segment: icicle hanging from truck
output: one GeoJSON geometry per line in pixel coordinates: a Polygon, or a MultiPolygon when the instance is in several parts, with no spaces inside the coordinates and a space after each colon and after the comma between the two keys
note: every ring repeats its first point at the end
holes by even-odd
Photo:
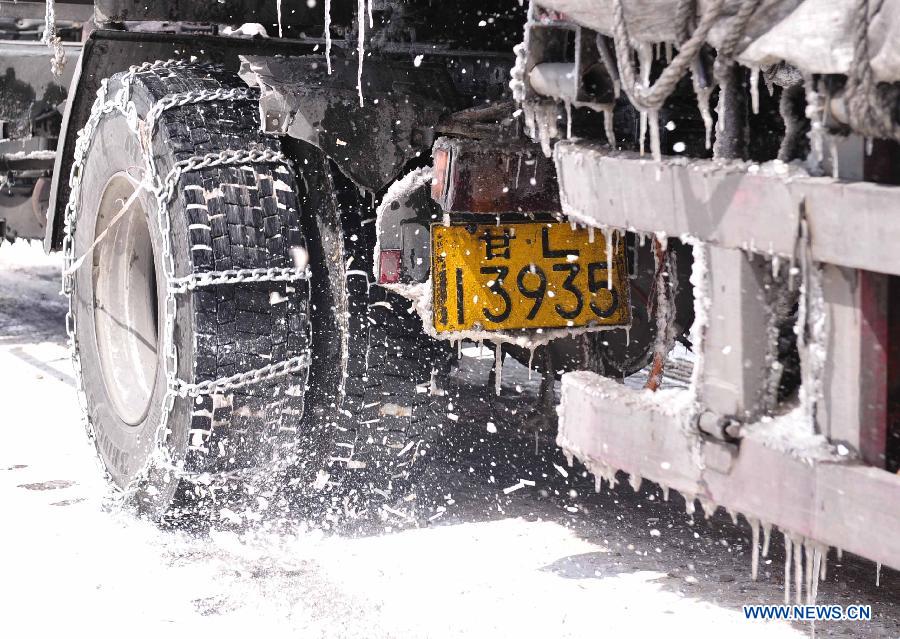
{"type": "Polygon", "coordinates": [[[325,48],[327,72],[330,76],[332,72],[331,59],[331,34],[330,30],[331,24],[331,0],[325,0],[324,13],[325,48]]]}
{"type": "Polygon", "coordinates": [[[277,25],[278,27],[278,37],[281,38],[283,37],[282,12],[282,0],[276,0],[277,25]]]}
{"type": "Polygon", "coordinates": [[[49,47],[52,53],[52,57],[50,62],[52,74],[58,78],[62,75],[67,59],[66,54],[56,28],[55,0],[46,0],[45,13],[45,24],[41,42],[49,47]]]}
{"type": "Polygon", "coordinates": [[[358,56],[357,85],[360,108],[364,105],[362,85],[362,78],[365,50],[365,29],[367,8],[366,10],[367,0],[358,0],[358,37],[357,50],[358,56]]]}

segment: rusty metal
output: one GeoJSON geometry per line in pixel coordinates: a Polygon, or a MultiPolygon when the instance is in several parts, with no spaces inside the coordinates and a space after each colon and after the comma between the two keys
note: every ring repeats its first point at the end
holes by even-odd
{"type": "MultiPolygon", "coordinates": [[[[659,296],[665,296],[667,303],[664,307],[669,308],[671,304],[668,287],[660,284],[665,284],[665,273],[668,262],[668,250],[662,244],[655,235],[653,241],[653,248],[655,256],[656,270],[654,281],[654,288],[649,297],[649,303],[653,306],[649,316],[655,321],[662,305],[656,302],[659,296]]],[[[653,356],[647,381],[644,388],[655,392],[660,386],[662,382],[667,352],[657,347],[653,356]]],[[[657,336],[657,345],[665,343],[665,336],[657,336]]],[[[659,322],[657,321],[657,330],[659,330],[659,322]]]]}
{"type": "Polygon", "coordinates": [[[859,442],[860,456],[866,463],[879,468],[886,468],[887,421],[888,341],[889,337],[888,318],[888,276],[859,270],[859,297],[860,319],[859,333],[860,347],[860,422],[859,442]]]}

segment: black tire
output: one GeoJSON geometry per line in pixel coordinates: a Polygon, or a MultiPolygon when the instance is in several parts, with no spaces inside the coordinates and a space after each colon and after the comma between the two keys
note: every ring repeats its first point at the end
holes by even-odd
{"type": "MultiPolygon", "coordinates": [[[[373,283],[372,255],[375,242],[375,211],[370,200],[318,150],[301,142],[295,153],[305,189],[301,202],[304,210],[318,213],[304,217],[314,273],[329,274],[313,278],[312,313],[314,344],[310,394],[317,397],[340,397],[330,423],[335,433],[327,468],[333,501],[342,512],[395,501],[408,496],[446,422],[440,399],[433,394],[433,384],[447,372],[453,355],[447,344],[430,338],[424,331],[420,317],[410,310],[411,302],[373,283]],[[335,371],[334,361],[343,362],[335,371]]],[[[314,401],[314,406],[323,407],[326,402],[314,401]]]]}
{"type": "MultiPolygon", "coordinates": [[[[134,489],[140,509],[158,518],[176,498],[200,491],[213,478],[292,460],[300,467],[319,469],[327,449],[321,444],[328,434],[298,427],[305,394],[306,370],[222,393],[175,399],[164,434],[156,432],[163,414],[166,384],[161,357],[165,309],[164,244],[153,195],[141,190],[138,210],[123,217],[75,275],[75,347],[80,360],[88,415],[98,452],[115,485],[134,489]],[[120,257],[139,243],[123,229],[144,224],[151,249],[133,250],[135,259],[120,257]],[[116,352],[130,350],[156,354],[152,364],[116,352]],[[170,462],[159,462],[158,448],[169,454],[170,462]],[[138,308],[143,298],[158,300],[138,308]],[[132,389],[144,385],[143,395],[132,389]]],[[[210,167],[183,173],[169,203],[171,257],[176,277],[225,269],[293,266],[290,247],[305,245],[299,226],[299,205],[293,172],[286,164],[274,162],[210,167]]],[[[208,287],[180,295],[173,336],[178,355],[177,377],[192,384],[258,368],[302,354],[309,347],[308,286],[304,281],[285,283],[246,283],[208,287]]],[[[279,150],[279,141],[261,134],[256,100],[220,100],[171,108],[163,112],[154,131],[151,147],[161,176],[165,176],[175,162],[221,150],[279,150]]],[[[110,219],[109,187],[135,167],[144,167],[141,141],[116,110],[101,119],[86,156],[74,241],[74,255],[83,255],[110,219]]],[[[188,91],[245,86],[235,75],[199,66],[144,70],[135,75],[130,93],[140,119],[164,96],[188,91]]],[[[121,75],[110,80],[111,95],[119,87],[121,75]]],[[[128,186],[123,186],[111,195],[124,199],[128,186]]]]}

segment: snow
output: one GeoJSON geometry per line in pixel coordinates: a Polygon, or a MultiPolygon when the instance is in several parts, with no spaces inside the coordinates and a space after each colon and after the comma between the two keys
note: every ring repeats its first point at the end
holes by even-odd
{"type": "MultiPolygon", "coordinates": [[[[500,451],[487,454],[497,479],[467,465],[434,469],[445,505],[436,509],[431,526],[418,528],[398,524],[389,530],[324,532],[300,510],[279,521],[265,518],[243,531],[222,523],[205,535],[166,530],[136,518],[110,500],[93,451],[81,427],[62,327],[65,303],[58,295],[59,256],[44,257],[39,244],[0,245],[0,381],[5,395],[0,420],[0,502],[3,506],[4,565],[0,588],[5,636],[90,636],[243,637],[449,637],[482,636],[553,637],[617,636],[802,638],[807,628],[745,621],[739,609],[742,603],[775,603],[780,596],[781,577],[760,564],[760,582],[745,586],[745,533],[727,523],[685,521],[674,504],[648,503],[622,485],[615,494],[580,496],[582,484],[565,484],[563,499],[550,498],[556,482],[580,480],[583,470],[546,467],[522,466],[501,474],[516,458],[500,451]],[[524,484],[507,496],[501,489],[524,484]]],[[[834,581],[821,583],[829,603],[874,602],[872,573],[856,581],[856,569],[837,569],[849,592],[834,581]]],[[[860,637],[897,636],[897,592],[883,586],[876,612],[884,618],[852,629],[860,637]]],[[[469,416],[465,398],[459,400],[461,429],[469,416]]],[[[245,518],[235,509],[221,512],[222,520],[245,518]]],[[[880,579],[893,587],[897,574],[886,569],[880,579]]],[[[515,369],[504,377],[524,380],[524,370],[515,369]]],[[[255,507],[262,514],[271,508],[264,497],[255,507]]],[[[480,424],[471,446],[486,438],[480,424]]]]}
{"type": "Polygon", "coordinates": [[[256,37],[267,38],[269,37],[265,28],[261,23],[245,23],[234,29],[233,27],[227,26],[222,30],[222,34],[226,36],[239,37],[256,37]]]}
{"type": "MultiPolygon", "coordinates": [[[[291,636],[446,637],[512,633],[520,637],[587,635],[600,623],[610,630],[652,633],[688,628],[702,619],[733,630],[734,636],[754,637],[754,628],[742,621],[740,613],[665,587],[665,572],[603,570],[603,577],[568,578],[555,569],[581,557],[607,557],[611,551],[602,543],[588,541],[558,523],[511,517],[362,537],[329,536],[298,522],[291,533],[217,531],[204,538],[160,530],[123,512],[109,511],[103,503],[104,486],[93,463],[93,453],[77,427],[74,398],[64,383],[53,379],[36,386],[26,366],[12,368],[5,352],[2,370],[28,381],[14,390],[39,389],[65,400],[43,404],[38,412],[22,401],[5,414],[4,424],[41,423],[50,437],[42,442],[20,428],[0,451],[0,493],[6,513],[19,523],[4,530],[5,545],[18,551],[7,554],[0,594],[4,603],[4,628],[18,636],[69,635],[75,627],[103,636],[130,628],[140,636],[291,636]],[[642,601],[640,618],[630,614],[636,601],[642,601]],[[46,490],[28,490],[24,485],[48,485],[46,490]],[[70,482],[51,489],[50,480],[70,482]],[[47,602],[52,602],[52,614],[46,614],[47,602]]],[[[29,350],[42,358],[66,357],[59,344],[29,350]]],[[[781,624],[773,636],[802,637],[801,633],[781,624]]]]}

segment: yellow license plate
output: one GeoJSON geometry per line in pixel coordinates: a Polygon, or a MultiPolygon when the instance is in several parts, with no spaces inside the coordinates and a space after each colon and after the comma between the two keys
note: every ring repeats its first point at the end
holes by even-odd
{"type": "Polygon", "coordinates": [[[528,223],[504,224],[432,225],[433,321],[437,332],[627,325],[630,321],[630,303],[625,266],[625,249],[621,235],[614,243],[612,260],[607,260],[606,240],[600,231],[592,237],[586,229],[574,229],[566,223],[528,223]]]}

